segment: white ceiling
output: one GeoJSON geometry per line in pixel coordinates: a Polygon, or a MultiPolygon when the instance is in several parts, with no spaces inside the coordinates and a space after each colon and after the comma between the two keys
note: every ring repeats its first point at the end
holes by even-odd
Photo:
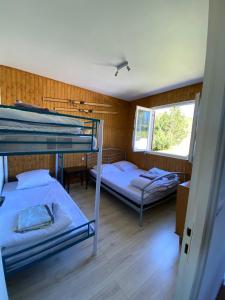
{"type": "Polygon", "coordinates": [[[137,99],[158,92],[201,81],[203,76],[207,34],[208,8],[208,0],[96,0],[0,0],[0,64],[11,66],[86,88],[126,100],[137,99]],[[128,60],[132,71],[122,70],[118,77],[114,77],[115,69],[113,65],[120,63],[124,58],[128,60]]]}

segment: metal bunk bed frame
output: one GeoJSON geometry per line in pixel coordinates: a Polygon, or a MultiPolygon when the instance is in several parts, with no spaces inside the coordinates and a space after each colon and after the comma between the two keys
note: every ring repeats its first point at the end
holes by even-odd
{"type": "MultiPolygon", "coordinates": [[[[64,114],[60,114],[52,112],[48,112],[47,114],[70,118],[80,119],[85,122],[86,126],[78,126],[89,130],[92,134],[80,134],[80,136],[90,136],[91,138],[91,150],[70,151],[68,148],[63,151],[47,151],[17,152],[16,150],[12,154],[11,150],[9,153],[0,151],[0,157],[3,157],[3,162],[4,182],[8,182],[8,167],[7,156],[18,155],[49,154],[51,153],[56,154],[56,161],[55,170],[56,178],[60,178],[61,183],[63,179],[63,153],[83,153],[96,152],[97,158],[97,174],[96,185],[95,202],[94,215],[93,219],[82,225],[52,237],[21,250],[4,256],[1,253],[3,265],[5,275],[7,276],[24,269],[40,261],[69,248],[93,236],[93,255],[97,255],[97,251],[99,231],[99,219],[100,197],[101,170],[102,158],[103,132],[103,121],[101,120],[64,114]],[[93,142],[95,136],[97,139],[97,148],[93,149],[93,142]],[[30,255],[21,258],[15,258],[23,254],[29,253],[31,251],[30,255]],[[41,246],[42,248],[39,253],[34,251],[41,246]],[[49,247],[50,242],[54,244],[49,247]],[[41,257],[37,256],[41,254],[41,257]]],[[[0,105],[0,107],[15,109],[19,109],[11,106],[0,105]]],[[[9,130],[1,132],[0,128],[0,133],[3,134],[13,133],[9,130]]],[[[5,143],[9,143],[1,140],[0,145],[5,143]]],[[[25,134],[33,135],[29,132],[22,132],[25,134]]],[[[54,144],[64,144],[64,142],[57,142],[54,144]]],[[[77,143],[80,144],[90,144],[89,142],[85,143],[77,143]]],[[[57,124],[57,126],[66,126],[61,124],[57,124]]],[[[39,144],[48,142],[36,142],[39,144]]],[[[27,112],[36,112],[31,110],[27,112]]],[[[71,134],[62,134],[66,136],[71,134]]],[[[13,134],[17,134],[16,130],[13,134]]],[[[74,136],[78,136],[78,134],[74,134],[74,136]]],[[[29,142],[25,143],[29,146],[29,142]]],[[[18,140],[17,142],[14,144],[18,144],[18,140]]]]}

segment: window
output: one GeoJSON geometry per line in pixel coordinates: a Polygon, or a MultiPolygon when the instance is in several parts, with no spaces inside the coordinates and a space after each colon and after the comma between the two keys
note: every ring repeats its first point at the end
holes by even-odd
{"type": "Polygon", "coordinates": [[[177,157],[188,158],[192,133],[193,121],[195,110],[195,101],[189,101],[151,109],[142,107],[137,107],[136,112],[133,145],[134,151],[145,151],[161,155],[177,157]]]}

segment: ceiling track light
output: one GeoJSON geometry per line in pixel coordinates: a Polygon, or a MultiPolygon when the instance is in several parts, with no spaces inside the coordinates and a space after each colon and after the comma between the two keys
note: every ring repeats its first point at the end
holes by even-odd
{"type": "Polygon", "coordinates": [[[116,70],[115,77],[117,77],[120,70],[124,68],[128,69],[126,70],[128,71],[132,70],[131,69],[128,64],[128,61],[125,61],[116,66],[116,70]]]}

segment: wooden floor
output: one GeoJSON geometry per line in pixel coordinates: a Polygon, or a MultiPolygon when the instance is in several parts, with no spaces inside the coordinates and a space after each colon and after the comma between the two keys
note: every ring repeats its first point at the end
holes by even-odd
{"type": "MultiPolygon", "coordinates": [[[[175,203],[171,201],[161,205],[145,213],[144,227],[138,227],[138,217],[135,212],[107,193],[102,192],[99,250],[97,257],[92,257],[92,238],[36,265],[28,270],[20,273],[7,281],[10,299],[37,300],[57,299],[61,300],[73,299],[86,300],[90,299],[107,300],[113,299],[118,300],[133,299],[142,300],[167,300],[171,299],[174,291],[179,255],[179,244],[178,237],[174,234],[175,224],[175,203]]],[[[91,218],[93,210],[95,189],[92,185],[86,190],[77,185],[71,190],[71,194],[83,211],[91,218]]]]}

